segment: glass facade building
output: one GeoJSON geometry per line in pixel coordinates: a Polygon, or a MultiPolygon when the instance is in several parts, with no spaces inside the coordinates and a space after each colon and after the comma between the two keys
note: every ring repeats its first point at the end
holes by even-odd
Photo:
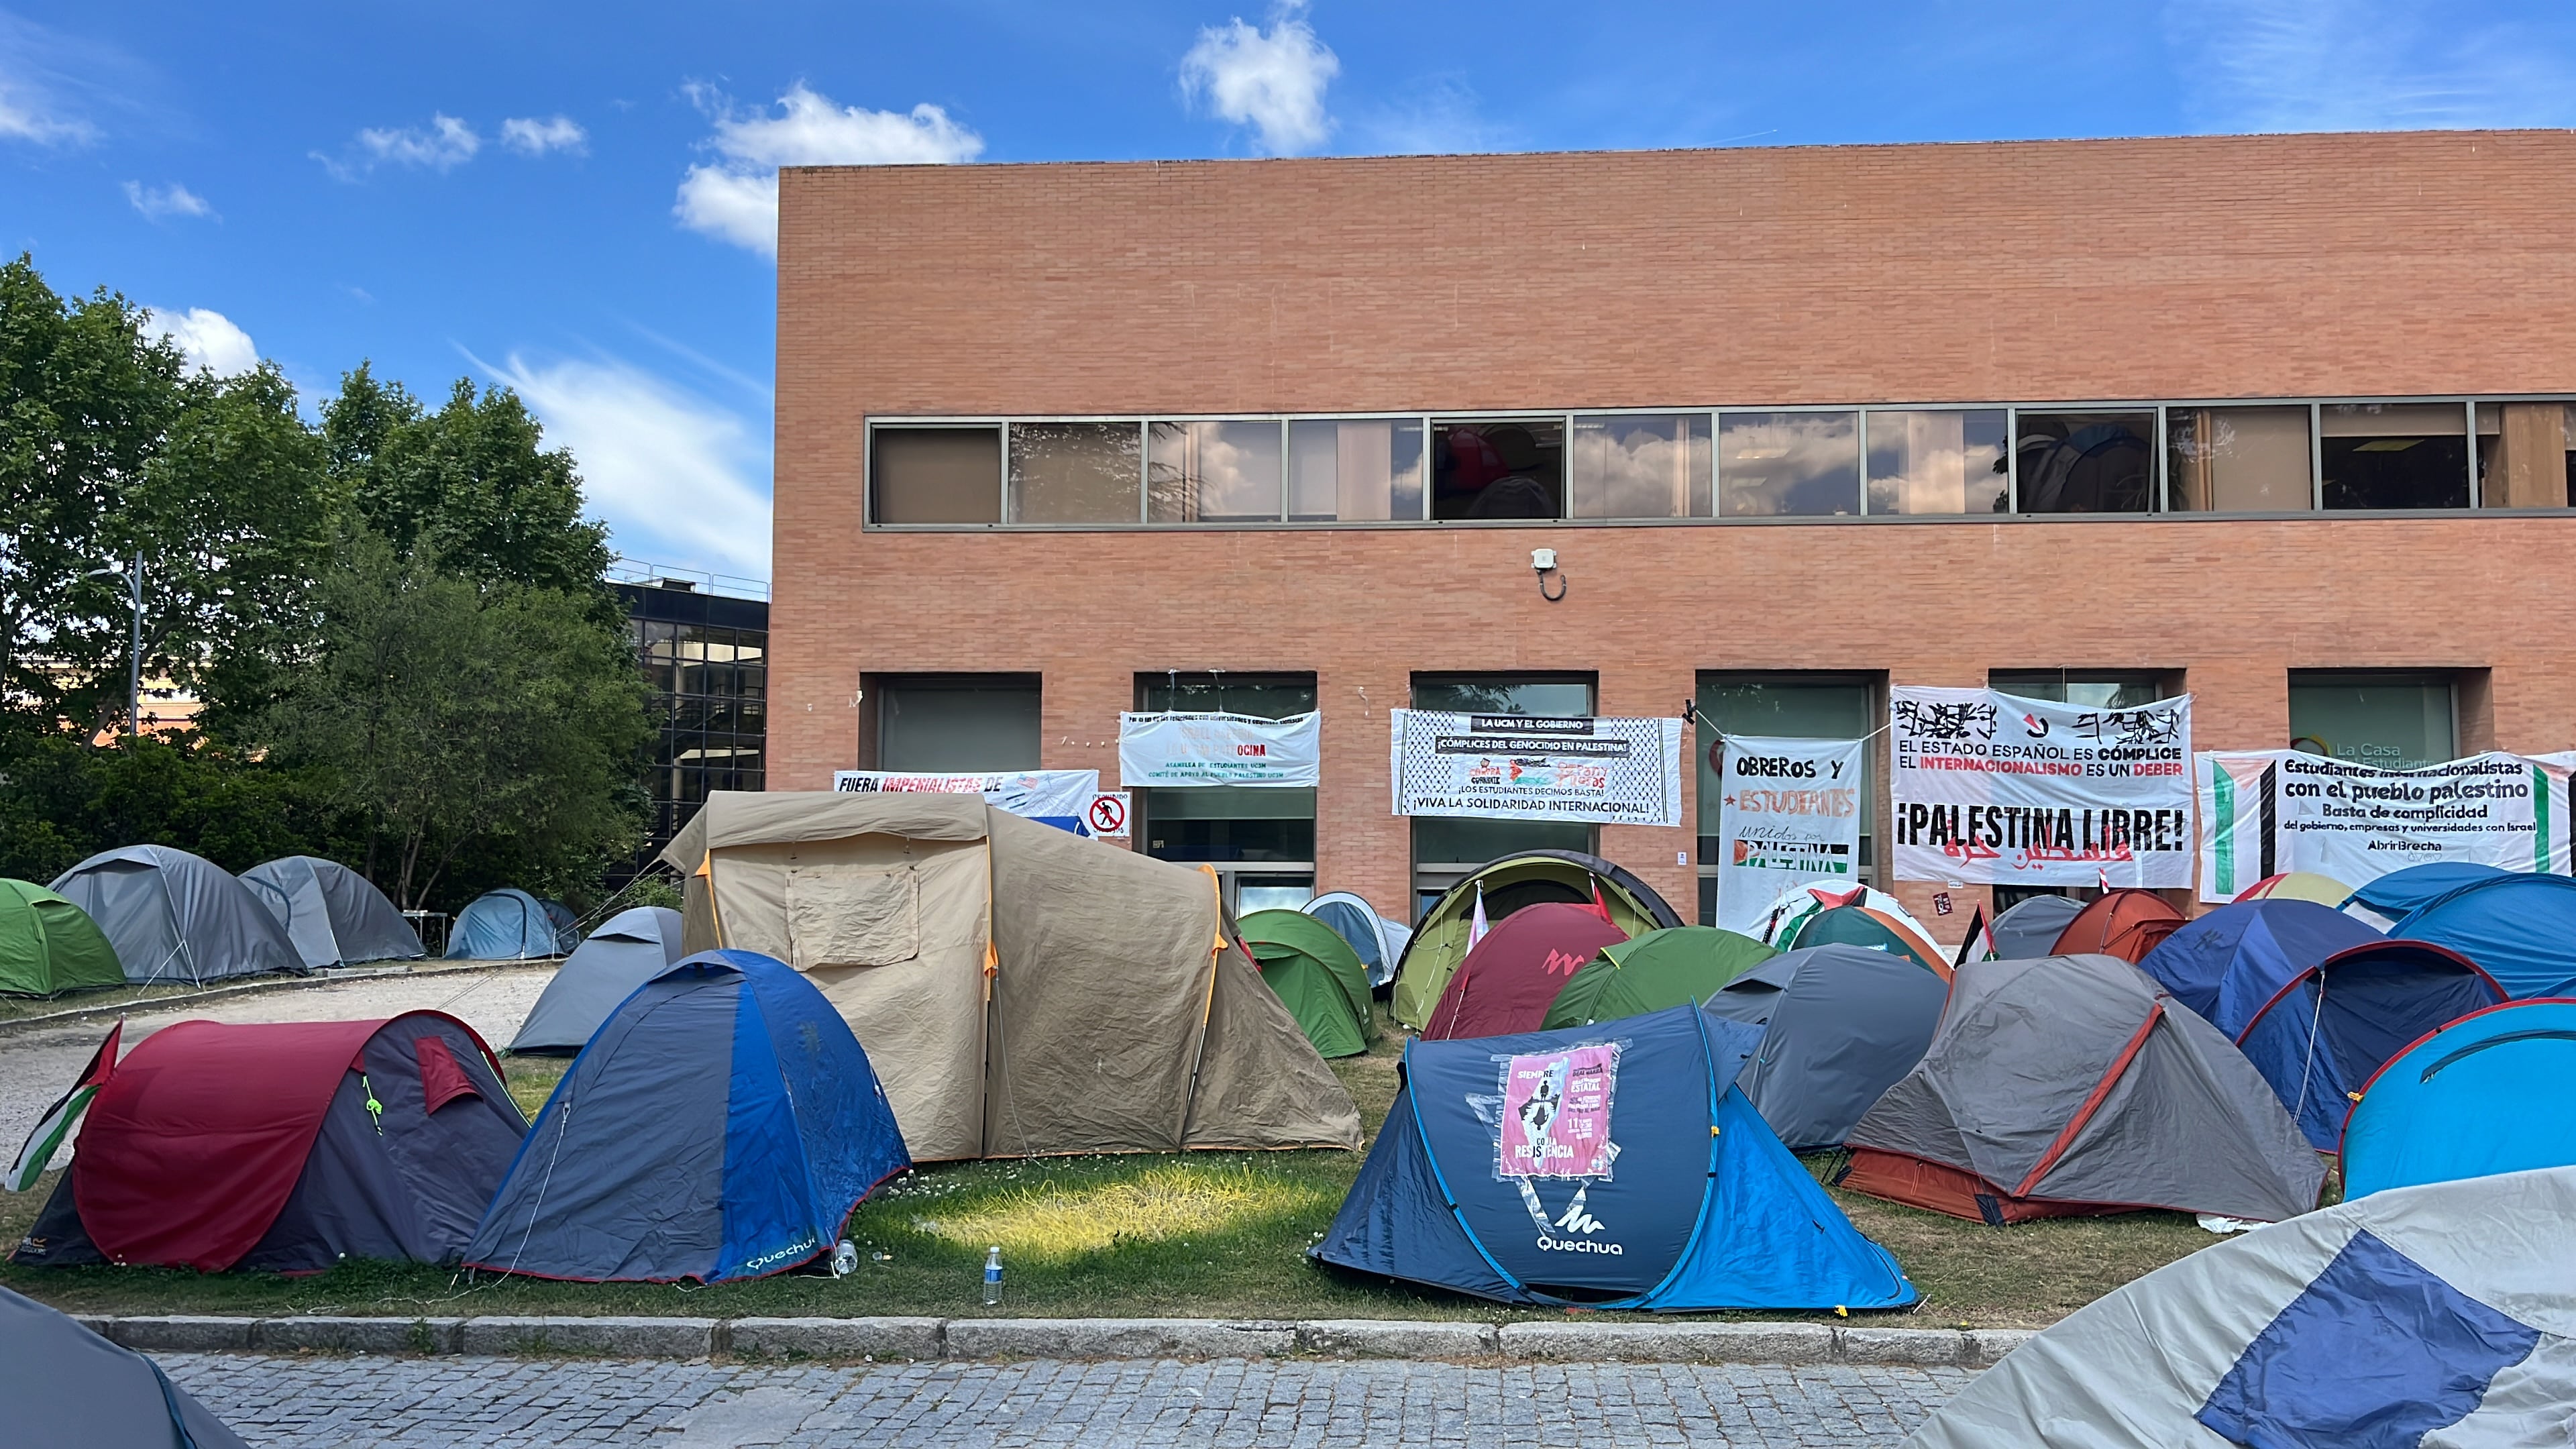
{"type": "Polygon", "coordinates": [[[639,859],[624,874],[639,870],[682,829],[710,790],[763,790],[766,782],[766,708],[768,696],[768,600],[721,594],[696,581],[661,578],[612,584],[626,606],[640,665],[652,690],[650,709],[658,727],[649,749],[647,841],[639,859]]]}

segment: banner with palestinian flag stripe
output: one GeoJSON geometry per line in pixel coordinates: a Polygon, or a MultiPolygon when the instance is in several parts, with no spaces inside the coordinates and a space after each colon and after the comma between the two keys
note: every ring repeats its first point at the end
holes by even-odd
{"type": "Polygon", "coordinates": [[[2202,752],[2195,757],[2201,900],[2224,903],[2272,874],[2311,872],[2357,888],[2395,869],[2435,861],[2473,862],[2511,871],[2570,874],[2569,762],[2562,756],[2527,756],[2492,752],[2412,770],[2392,770],[2286,749],[2202,752]]]}
{"type": "Polygon", "coordinates": [[[42,1115],[9,1169],[4,1185],[9,1192],[24,1192],[33,1187],[77,1122],[115,1069],[124,1021],[121,1017],[113,1026],[71,1089],[42,1115]]]}

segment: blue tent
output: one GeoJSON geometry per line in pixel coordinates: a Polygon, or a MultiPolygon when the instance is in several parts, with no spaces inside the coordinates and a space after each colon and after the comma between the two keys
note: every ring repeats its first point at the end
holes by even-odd
{"type": "Polygon", "coordinates": [[[2576,1166],[2576,1114],[2565,1107],[2568,1085],[2576,1079],[2576,1000],[2510,1002],[2465,1017],[2420,1040],[2390,1061],[2364,1089],[2347,1122],[2341,1151],[2347,1199],[2393,1188],[2544,1168],[2576,1166]]]}
{"type": "Polygon", "coordinates": [[[2237,1038],[2239,1046],[2295,1118],[2311,1146],[2330,1152],[2337,1149],[2351,1102],[2384,1063],[2425,1034],[2506,998],[2502,988],[2469,960],[2442,947],[2408,940],[2383,940],[2343,951],[2296,975],[2254,1013],[2237,1038]]]}
{"type": "Polygon", "coordinates": [[[2416,908],[2391,928],[2390,935],[2442,945],[2476,962],[2514,998],[2576,996],[2576,879],[2556,875],[2507,873],[2461,885],[2416,908]]]}
{"type": "Polygon", "coordinates": [[[1330,1230],[1309,1254],[1325,1263],[1514,1304],[1677,1311],[1896,1307],[1917,1297],[1893,1256],[1856,1230],[1731,1082],[1761,1039],[1760,1029],[1684,1005],[1587,1027],[1408,1046],[1400,1090],[1381,1133],[1330,1230]]]}
{"type": "Polygon", "coordinates": [[[448,959],[513,960],[567,955],[580,941],[577,929],[566,932],[552,912],[565,910],[559,904],[553,907],[516,888],[498,888],[475,899],[457,916],[445,954],[448,959]]]}
{"type": "Polygon", "coordinates": [[[2435,861],[2394,870],[2361,886],[2343,903],[2347,906],[2358,905],[2395,921],[2430,901],[2461,886],[2511,874],[2497,867],[2466,861],[2435,861]]]}
{"type": "Polygon", "coordinates": [[[2382,939],[2381,933],[2343,913],[2312,901],[2267,897],[2223,906],[2177,929],[2137,964],[2180,1002],[2233,1037],[2242,1030],[2253,1014],[2295,977],[2337,953],[2382,939]]]}
{"type": "Polygon", "coordinates": [[[470,1267],[576,1281],[724,1281],[783,1272],[829,1250],[850,1212],[879,1183],[911,1165],[890,1107],[859,1043],[820,991],[777,960],[747,951],[717,950],[688,957],[629,995],[580,1052],[539,1115],[463,1256],[470,1267]]]}

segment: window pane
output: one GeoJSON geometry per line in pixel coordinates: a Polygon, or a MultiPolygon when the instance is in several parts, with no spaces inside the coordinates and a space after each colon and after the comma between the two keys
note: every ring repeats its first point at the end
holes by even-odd
{"type": "Polygon", "coordinates": [[[1412,688],[1413,708],[1462,713],[1503,714],[1542,717],[1583,717],[1593,713],[1593,685],[1589,680],[1537,679],[1509,676],[1468,676],[1415,679],[1412,688]]]}
{"type": "Polygon", "coordinates": [[[2299,406],[2278,407],[2174,408],[2167,412],[2168,473],[2171,508],[2187,512],[2242,512],[2307,510],[2313,507],[2308,408],[2299,406]]]}
{"type": "Polygon", "coordinates": [[[1721,413],[1718,425],[1718,485],[1723,517],[1814,516],[1852,515],[1860,511],[1861,465],[1856,413],[1782,413],[1721,413]]]}
{"type": "Polygon", "coordinates": [[[2324,505],[2330,509],[2465,508],[2468,501],[2468,460],[2465,411],[2458,404],[2333,404],[2321,409],[2321,453],[2324,505]]]}
{"type": "Polygon", "coordinates": [[[2481,507],[2567,507],[2567,463],[2571,440],[2566,404],[2554,403],[2479,404],[2478,409],[2478,459],[2481,507]]]}
{"type": "Polygon", "coordinates": [[[1873,411],[1868,414],[1869,509],[1873,514],[1920,515],[1999,514],[2008,509],[2009,480],[2006,459],[2007,414],[2001,409],[1873,411]]]}
{"type": "Polygon", "coordinates": [[[1036,684],[939,680],[897,681],[879,685],[878,746],[880,770],[967,773],[1040,768],[1040,688],[1036,684]]]}
{"type": "Polygon", "coordinates": [[[994,523],[1000,520],[1001,435],[998,427],[948,428],[885,427],[874,430],[871,475],[875,522],[890,524],[994,523]]]}
{"type": "Polygon", "coordinates": [[[1232,678],[1201,673],[1196,675],[1141,676],[1140,707],[1144,712],[1225,712],[1274,719],[1310,712],[1316,708],[1317,688],[1312,677],[1294,678],[1254,675],[1232,678]]]}
{"type": "Polygon", "coordinates": [[[2017,417],[2019,511],[2026,513],[2111,513],[2151,511],[2155,505],[2154,413],[2066,413],[2036,414],[2024,412],[2017,417]]]}
{"type": "Polygon", "coordinates": [[[1440,519],[1557,519],[1563,517],[1564,425],[1550,419],[1500,419],[1487,421],[1435,420],[1432,425],[1433,517],[1440,519]]]}
{"type": "Polygon", "coordinates": [[[2457,758],[2452,685],[2446,677],[2425,675],[2337,675],[2293,672],[2288,686],[2291,747],[2381,769],[2413,769],[2457,758]]]}
{"type": "Polygon", "coordinates": [[[1133,423],[1013,423],[1010,442],[1010,519],[1019,523],[1134,523],[1140,520],[1140,429],[1133,423]]]}
{"type": "Polygon", "coordinates": [[[1365,419],[1361,420],[1309,420],[1292,422],[1290,436],[1290,515],[1298,521],[1369,521],[1422,518],[1423,426],[1415,419],[1365,419]]]}
{"type": "Polygon", "coordinates": [[[1990,671],[1989,686],[1999,691],[2025,698],[2103,709],[2132,709],[2165,697],[2163,680],[2153,672],[2029,670],[2015,671],[1990,671]]]}
{"type": "Polygon", "coordinates": [[[1548,849],[1590,853],[1594,850],[1594,827],[1584,823],[1416,817],[1413,821],[1413,843],[1415,864],[1478,864],[1520,851],[1548,849]]]}
{"type": "Polygon", "coordinates": [[[1281,429],[1277,421],[1153,422],[1149,431],[1150,517],[1155,522],[1222,521],[1275,521],[1281,517],[1282,497],[1281,429]]]}
{"type": "Polygon", "coordinates": [[[1572,456],[1572,516],[1592,518],[1673,518],[1709,516],[1711,462],[1710,421],[1706,414],[1579,416],[1574,421],[1572,456]]]}

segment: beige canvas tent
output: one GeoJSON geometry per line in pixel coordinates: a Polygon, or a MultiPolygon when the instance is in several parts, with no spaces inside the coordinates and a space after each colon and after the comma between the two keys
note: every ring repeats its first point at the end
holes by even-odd
{"type": "Polygon", "coordinates": [[[851,1023],[889,1097],[916,1161],[1092,1152],[1359,1146],[1356,1106],[1240,948],[1229,942],[1213,876],[1093,842],[998,810],[973,795],[716,791],[662,857],[686,878],[685,945],[690,952],[722,946],[768,953],[808,975],[851,1023]]]}

